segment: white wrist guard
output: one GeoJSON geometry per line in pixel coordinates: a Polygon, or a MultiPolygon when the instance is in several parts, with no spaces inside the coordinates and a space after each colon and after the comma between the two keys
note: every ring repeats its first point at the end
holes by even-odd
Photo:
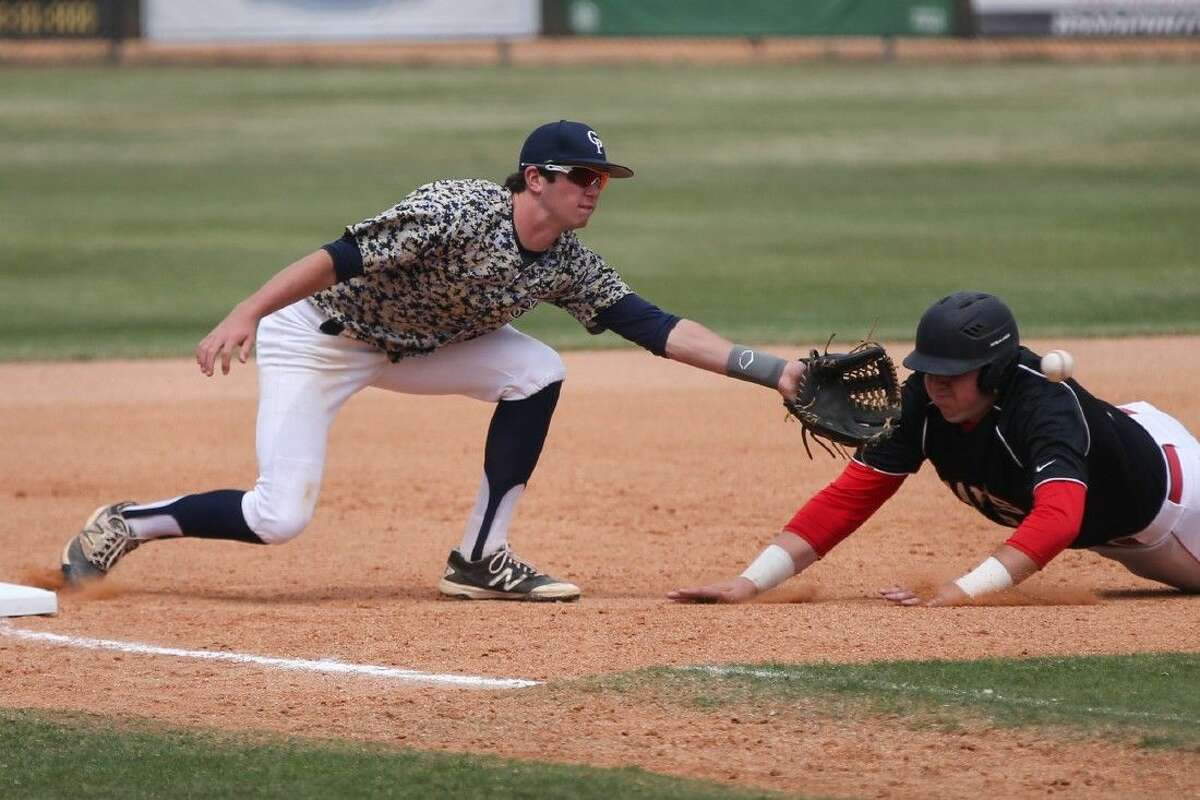
{"type": "Polygon", "coordinates": [[[1013,585],[1012,577],[1004,565],[994,557],[989,557],[972,571],[954,581],[955,585],[970,597],[974,598],[980,595],[1005,589],[1013,585]]]}
{"type": "Polygon", "coordinates": [[[776,586],[796,574],[795,564],[790,554],[783,548],[776,544],[771,544],[762,551],[758,556],[745,570],[741,576],[751,581],[757,587],[759,592],[764,592],[776,586]]]}

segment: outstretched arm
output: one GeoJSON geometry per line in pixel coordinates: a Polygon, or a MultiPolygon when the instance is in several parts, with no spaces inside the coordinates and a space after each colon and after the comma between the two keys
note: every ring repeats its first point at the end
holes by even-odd
{"type": "Polygon", "coordinates": [[[739,577],[703,586],[676,590],[669,593],[667,598],[681,602],[745,602],[809,567],[869,518],[902,484],[904,476],[881,473],[856,462],[850,462],[839,477],[811,498],[793,517],[786,526],[739,577]]]}
{"type": "MultiPolygon", "coordinates": [[[[723,375],[730,374],[731,355],[736,346],[743,352],[749,349],[734,344],[699,323],[681,318],[671,331],[666,342],[665,355],[673,360],[723,375]]],[[[773,359],[784,363],[776,365],[779,370],[777,377],[772,369],[764,372],[760,379],[746,378],[742,375],[734,375],[766,385],[770,383],[769,378],[775,378],[773,385],[783,396],[789,398],[795,396],[799,381],[804,371],[804,365],[798,360],[786,361],[770,354],[750,351],[763,362],[773,359]]],[[[761,365],[748,365],[754,371],[761,365]]]]}
{"type": "Polygon", "coordinates": [[[258,322],[264,316],[332,285],[336,280],[332,256],[323,249],[310,254],[286,267],[271,278],[259,289],[236,306],[197,346],[196,359],[201,371],[208,376],[213,376],[216,361],[220,359],[223,374],[228,374],[234,352],[242,363],[246,361],[254,342],[258,322]]]}
{"type": "Polygon", "coordinates": [[[885,599],[898,605],[910,606],[921,605],[931,607],[961,605],[970,602],[974,597],[1008,588],[1025,580],[1037,572],[1039,567],[1030,557],[1008,544],[1002,544],[983,562],[973,570],[955,581],[945,583],[938,587],[933,597],[926,600],[906,587],[892,586],[880,590],[880,595],[885,599]]]}
{"type": "Polygon", "coordinates": [[[939,586],[933,597],[926,600],[907,587],[891,586],[880,590],[880,595],[888,601],[905,606],[944,606],[965,604],[975,598],[1015,586],[1035,574],[1078,536],[1082,523],[1087,489],[1076,481],[1056,480],[1041,484],[1034,490],[1034,507],[1010,538],[974,569],[956,580],[939,586]]]}
{"type": "Polygon", "coordinates": [[[674,590],[668,593],[667,597],[678,602],[711,603],[734,603],[745,602],[807,568],[818,560],[818,554],[808,542],[792,532],[785,530],[777,534],[770,544],[740,576],[701,586],[674,590]]]}

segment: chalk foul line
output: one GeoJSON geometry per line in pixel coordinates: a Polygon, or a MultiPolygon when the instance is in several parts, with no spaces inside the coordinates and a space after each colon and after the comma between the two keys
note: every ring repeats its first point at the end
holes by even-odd
{"type": "Polygon", "coordinates": [[[332,659],[311,660],[286,658],[231,652],[162,647],[148,644],[72,636],[27,630],[0,623],[0,636],[58,646],[156,656],[177,657],[264,667],[270,669],[382,678],[427,685],[445,685],[484,689],[507,689],[524,688],[539,685],[540,681],[512,678],[496,678],[479,676],[431,673],[380,665],[349,663],[332,659]]]}

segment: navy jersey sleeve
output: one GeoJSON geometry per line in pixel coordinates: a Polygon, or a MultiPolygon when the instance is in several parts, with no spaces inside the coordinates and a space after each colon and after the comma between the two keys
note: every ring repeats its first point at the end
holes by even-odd
{"type": "Polygon", "coordinates": [[[890,436],[881,442],[859,448],[853,458],[866,466],[884,473],[899,475],[917,473],[925,459],[924,444],[925,426],[929,401],[918,374],[914,373],[905,382],[902,388],[902,411],[897,427],[890,436]]]}
{"type": "Polygon", "coordinates": [[[324,245],[323,249],[330,255],[333,261],[337,282],[344,282],[363,273],[363,266],[362,257],[357,244],[353,236],[348,232],[339,239],[324,245]]]}
{"type": "Polygon", "coordinates": [[[681,318],[666,312],[632,292],[624,296],[611,305],[601,310],[595,317],[595,327],[588,329],[593,333],[610,330],[660,356],[664,356],[668,336],[681,318]]]}
{"type": "Polygon", "coordinates": [[[1069,480],[1088,486],[1087,456],[1090,449],[1090,431],[1078,398],[1068,383],[1053,383],[1045,382],[1027,395],[1013,418],[1016,422],[1011,433],[1006,433],[1006,439],[1013,438],[1008,443],[1023,466],[1030,490],[1050,480],[1069,480]]]}

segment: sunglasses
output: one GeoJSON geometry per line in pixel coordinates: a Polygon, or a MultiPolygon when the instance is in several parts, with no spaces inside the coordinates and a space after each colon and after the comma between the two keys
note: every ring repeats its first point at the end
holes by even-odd
{"type": "Polygon", "coordinates": [[[549,164],[551,165],[537,165],[540,170],[563,174],[572,183],[584,189],[595,188],[599,191],[604,189],[608,182],[609,174],[578,166],[565,166],[549,164]]]}

